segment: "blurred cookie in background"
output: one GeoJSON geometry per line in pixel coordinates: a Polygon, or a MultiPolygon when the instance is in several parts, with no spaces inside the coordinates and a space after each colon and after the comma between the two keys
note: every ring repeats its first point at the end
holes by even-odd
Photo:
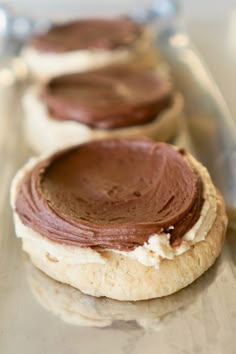
{"type": "Polygon", "coordinates": [[[135,22],[125,17],[111,18],[99,18],[81,19],[61,24],[54,25],[45,33],[33,36],[22,51],[22,55],[28,66],[31,76],[36,79],[44,81],[59,75],[77,72],[81,72],[113,64],[126,63],[133,63],[137,66],[151,66],[156,65],[158,58],[157,50],[153,47],[153,37],[152,30],[148,27],[135,22]]]}
{"type": "Polygon", "coordinates": [[[27,90],[23,99],[23,103],[25,114],[25,130],[27,141],[36,153],[54,150],[96,139],[115,137],[140,137],[144,136],[153,138],[158,141],[168,141],[176,135],[182,115],[183,107],[183,98],[174,88],[170,80],[149,69],[143,69],[135,68],[129,65],[113,66],[88,72],[65,75],[53,79],[43,85],[34,85],[27,90]]]}

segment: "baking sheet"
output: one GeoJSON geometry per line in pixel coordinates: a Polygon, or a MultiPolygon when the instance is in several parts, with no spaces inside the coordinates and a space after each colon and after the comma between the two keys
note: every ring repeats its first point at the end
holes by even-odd
{"type": "MultiPolygon", "coordinates": [[[[19,102],[23,87],[19,84],[11,85],[9,81],[7,86],[0,88],[1,99],[0,112],[0,219],[1,230],[0,237],[0,352],[4,354],[22,353],[27,354],[55,353],[59,354],[68,353],[73,354],[77,353],[90,354],[107,353],[118,354],[122,353],[149,354],[158,352],[167,354],[171,353],[198,353],[231,354],[235,353],[236,309],[236,233],[228,230],[227,239],[220,257],[214,266],[203,276],[193,284],[180,292],[167,298],[133,305],[129,303],[124,304],[102,299],[94,301],[91,297],[71,296],[66,304],[57,302],[61,290],[38,274],[23,259],[19,240],[15,238],[11,212],[9,204],[9,185],[14,173],[26,160],[29,154],[23,138],[21,123],[22,114],[19,102]],[[65,311],[68,315],[67,321],[74,317],[74,323],[82,312],[88,327],[66,323],[60,318],[65,311]],[[54,313],[47,310],[39,303],[33,295],[31,288],[34,283],[45,306],[53,308],[54,313]],[[96,327],[103,323],[104,327],[96,327]],[[89,327],[89,320],[93,326],[89,327]],[[77,301],[74,307],[73,300],[77,301]],[[50,300],[55,306],[50,305],[50,300]],[[96,322],[92,317],[96,316],[96,322]]],[[[196,82],[196,71],[188,69],[189,74],[196,82]]],[[[208,100],[209,111],[215,110],[214,102],[208,100]]],[[[186,132],[180,140],[186,143],[186,132]]],[[[194,101],[195,93],[193,89],[190,95],[194,101]]],[[[209,89],[202,82],[205,92],[209,89]]],[[[173,71],[176,62],[172,62],[173,71]]]]}

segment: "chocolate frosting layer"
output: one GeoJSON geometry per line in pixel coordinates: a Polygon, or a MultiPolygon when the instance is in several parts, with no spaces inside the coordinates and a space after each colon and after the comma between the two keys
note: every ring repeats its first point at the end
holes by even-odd
{"type": "Polygon", "coordinates": [[[144,124],[149,122],[156,118],[159,113],[170,105],[172,98],[171,86],[169,82],[158,77],[149,71],[142,71],[125,66],[121,66],[97,70],[85,73],[67,75],[53,79],[47,84],[41,94],[41,98],[46,105],[52,118],[58,120],[71,120],[79,122],[95,128],[110,129],[125,127],[144,124]]]}
{"type": "Polygon", "coordinates": [[[141,36],[144,30],[142,26],[124,17],[125,18],[104,19],[100,18],[88,19],[83,19],[58,25],[55,25],[46,33],[34,36],[30,41],[29,45],[43,52],[53,52],[57,53],[64,52],[87,49],[103,49],[110,50],[122,47],[128,47],[133,45],[141,36]]]}
{"type": "Polygon", "coordinates": [[[149,140],[123,139],[92,142],[81,145],[57,154],[37,164],[32,171],[27,174],[19,187],[16,200],[16,211],[23,223],[44,236],[56,242],[83,247],[98,247],[128,251],[147,242],[150,236],[156,233],[166,232],[171,235],[171,243],[175,245],[179,244],[183,235],[195,224],[199,217],[203,201],[202,192],[202,183],[198,174],[194,171],[181,153],[164,143],[155,143],[149,140]]]}

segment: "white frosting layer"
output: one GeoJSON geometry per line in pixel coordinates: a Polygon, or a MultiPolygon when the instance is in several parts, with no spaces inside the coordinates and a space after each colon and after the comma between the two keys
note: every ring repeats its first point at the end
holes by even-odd
{"type": "Polygon", "coordinates": [[[158,115],[157,119],[147,124],[140,125],[129,127],[106,130],[102,129],[95,129],[81,123],[73,121],[58,121],[50,117],[46,107],[39,98],[40,87],[34,86],[27,91],[23,99],[23,104],[25,115],[25,131],[28,142],[33,149],[38,153],[41,153],[47,151],[53,151],[58,149],[92,140],[113,137],[137,137],[142,136],[155,137],[156,139],[165,141],[173,136],[176,131],[180,116],[182,114],[183,102],[182,97],[178,94],[174,97],[172,106],[158,115]]]}
{"type": "Polygon", "coordinates": [[[138,39],[134,45],[128,48],[121,48],[110,50],[99,49],[89,50],[78,50],[67,52],[58,53],[50,52],[43,52],[30,46],[25,47],[22,52],[22,56],[27,63],[29,71],[33,76],[41,81],[44,81],[56,76],[76,72],[81,72],[106,66],[106,65],[123,63],[131,61],[140,56],[142,56],[151,49],[152,35],[150,30],[146,29],[140,39],[138,39]]]}
{"type": "Polygon", "coordinates": [[[112,63],[119,63],[130,60],[133,56],[133,52],[129,50],[116,50],[112,52],[108,51],[96,51],[80,50],[66,53],[55,54],[57,53],[44,53],[37,50],[31,47],[28,47],[23,50],[22,55],[26,62],[28,66],[30,72],[37,78],[44,81],[56,76],[76,72],[81,72],[93,69],[102,67],[112,63]]]}
{"type": "MultiPolygon", "coordinates": [[[[140,246],[129,252],[113,250],[108,250],[111,252],[117,252],[125,256],[135,260],[147,266],[158,267],[160,263],[163,259],[172,259],[190,249],[192,245],[205,239],[215,220],[217,211],[217,201],[216,190],[206,169],[192,157],[188,157],[192,165],[196,168],[202,179],[203,183],[203,193],[204,201],[200,217],[193,227],[184,235],[180,246],[176,247],[171,246],[169,240],[169,234],[158,234],[150,235],[148,242],[140,246]]],[[[28,238],[34,240],[36,244],[35,246],[43,248],[54,261],[66,260],[67,264],[90,263],[105,263],[106,259],[103,255],[103,249],[82,248],[58,243],[51,241],[47,238],[42,236],[37,232],[26,226],[22,222],[15,211],[14,216],[16,235],[21,238],[28,238]]],[[[14,211],[15,207],[16,194],[23,177],[40,161],[46,157],[32,158],[16,175],[12,183],[11,192],[11,204],[14,211]]]]}

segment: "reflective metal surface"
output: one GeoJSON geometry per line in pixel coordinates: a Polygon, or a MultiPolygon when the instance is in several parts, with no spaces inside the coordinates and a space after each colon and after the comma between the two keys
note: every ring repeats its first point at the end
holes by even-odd
{"type": "MultiPolygon", "coordinates": [[[[21,250],[20,241],[15,238],[9,202],[9,189],[10,181],[15,172],[27,158],[29,154],[24,142],[21,125],[22,115],[19,102],[22,87],[4,79],[0,91],[1,98],[0,111],[0,234],[0,353],[7,354],[77,353],[90,354],[110,353],[115,354],[150,354],[155,353],[174,354],[200,353],[235,354],[236,308],[236,233],[232,230],[228,231],[227,239],[221,255],[215,265],[203,276],[192,285],[178,293],[166,298],[136,303],[122,303],[106,299],[95,299],[55,282],[36,270],[24,260],[21,250]]],[[[171,37],[166,37],[162,45],[163,51],[170,63],[178,85],[186,93],[188,118],[187,124],[191,132],[195,131],[194,124],[208,132],[207,147],[205,138],[199,141],[193,138],[195,151],[212,170],[212,164],[218,174],[230,185],[230,189],[224,189],[228,204],[234,206],[235,199],[229,196],[234,193],[235,183],[232,171],[232,162],[234,147],[235,137],[233,124],[227,116],[222,100],[216,95],[215,86],[199,60],[198,56],[183,36],[177,37],[172,33],[171,37]],[[230,158],[215,163],[219,156],[225,156],[230,158]],[[199,148],[204,148],[202,154],[199,148]],[[224,168],[219,166],[224,163],[224,168]]],[[[189,145],[188,137],[184,131],[180,143],[189,145]]]]}
{"type": "Polygon", "coordinates": [[[207,166],[214,181],[223,194],[228,208],[232,211],[236,211],[236,121],[233,120],[223,100],[221,95],[212,78],[190,41],[186,33],[182,32],[170,27],[162,33],[159,42],[166,59],[170,63],[172,70],[172,74],[178,87],[184,95],[186,106],[186,124],[193,143],[196,155],[201,162],[207,166]]]}

